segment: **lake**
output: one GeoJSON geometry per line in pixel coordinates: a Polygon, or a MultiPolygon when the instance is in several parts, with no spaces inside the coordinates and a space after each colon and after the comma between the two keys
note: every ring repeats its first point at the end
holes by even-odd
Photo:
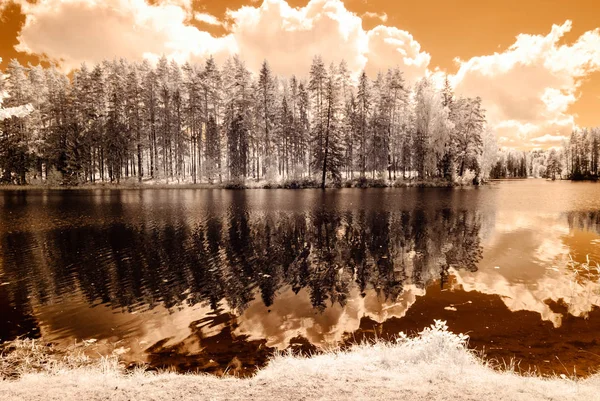
{"type": "Polygon", "coordinates": [[[434,319],[446,320],[450,329],[470,335],[470,346],[501,364],[516,358],[522,371],[588,374],[600,367],[600,275],[593,261],[600,261],[600,186],[596,184],[526,180],[497,182],[478,188],[446,189],[441,188],[293,190],[126,189],[0,191],[0,341],[22,336],[33,337],[62,346],[93,338],[98,353],[118,351],[126,362],[147,363],[149,367],[245,375],[264,364],[275,349],[305,353],[375,338],[392,339],[402,331],[411,335],[432,324],[434,319]]]}

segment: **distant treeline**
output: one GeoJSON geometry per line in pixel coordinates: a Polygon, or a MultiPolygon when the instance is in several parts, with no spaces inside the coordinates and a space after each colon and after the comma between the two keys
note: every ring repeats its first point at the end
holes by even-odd
{"type": "Polygon", "coordinates": [[[580,131],[574,131],[571,136],[569,141],[565,144],[563,149],[568,178],[574,180],[597,180],[600,172],[598,160],[600,155],[600,128],[584,129],[580,131]]]}
{"type": "Polygon", "coordinates": [[[573,131],[569,139],[565,141],[559,149],[525,151],[505,150],[498,152],[497,159],[490,172],[490,177],[494,179],[503,178],[525,178],[529,177],[554,179],[561,178],[576,180],[595,180],[599,178],[600,168],[598,162],[600,154],[600,128],[586,129],[573,131]]]}
{"type": "Polygon", "coordinates": [[[397,68],[381,72],[373,81],[363,72],[354,81],[344,62],[326,67],[320,56],[314,58],[306,79],[276,77],[266,61],[255,77],[240,58],[233,57],[220,68],[211,57],[202,66],[189,64],[181,66],[162,57],[154,67],[150,62],[132,63],[125,60],[105,61],[91,67],[85,65],[68,76],[54,68],[26,67],[13,59],[0,77],[0,93],[4,93],[3,108],[12,108],[27,105],[29,111],[0,120],[0,175],[3,182],[16,184],[37,183],[75,184],[100,181],[119,183],[125,177],[161,179],[169,181],[208,182],[310,178],[322,183],[360,177],[393,180],[405,177],[475,180],[486,177],[492,166],[497,148],[492,131],[487,130],[481,99],[455,96],[447,80],[440,90],[430,78],[423,78],[410,87],[404,81],[402,72],[397,68]]]}

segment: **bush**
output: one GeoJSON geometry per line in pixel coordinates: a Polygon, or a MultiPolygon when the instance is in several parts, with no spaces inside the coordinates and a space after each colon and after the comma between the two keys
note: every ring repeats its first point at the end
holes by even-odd
{"type": "Polygon", "coordinates": [[[63,185],[63,174],[54,167],[52,167],[47,173],[46,181],[46,185],[53,186],[58,186],[63,185]]]}
{"type": "Polygon", "coordinates": [[[243,181],[239,180],[233,180],[223,184],[223,188],[228,189],[246,189],[247,187],[245,183],[243,181]]]}
{"type": "Polygon", "coordinates": [[[290,189],[298,189],[313,188],[317,188],[321,185],[315,180],[310,178],[302,178],[298,179],[293,179],[284,181],[280,186],[281,188],[290,189]]]}
{"type": "Polygon", "coordinates": [[[360,188],[384,188],[389,186],[384,179],[379,178],[375,179],[371,179],[364,177],[359,177],[359,178],[347,181],[344,184],[345,187],[360,188]]]}
{"type": "Polygon", "coordinates": [[[456,184],[443,178],[433,178],[435,179],[426,180],[408,179],[410,180],[398,179],[391,185],[395,188],[417,187],[420,188],[443,188],[452,187],[456,185],[456,184]]]}
{"type": "Polygon", "coordinates": [[[462,177],[458,176],[455,179],[454,183],[461,186],[470,185],[479,185],[474,183],[477,176],[475,172],[471,170],[467,169],[464,173],[462,177]]]}

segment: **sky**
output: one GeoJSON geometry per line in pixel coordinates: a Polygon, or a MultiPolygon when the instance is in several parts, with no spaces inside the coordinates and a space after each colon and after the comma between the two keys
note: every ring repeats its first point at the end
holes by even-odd
{"type": "Polygon", "coordinates": [[[600,2],[596,0],[453,0],[394,0],[12,0],[0,0],[0,69],[15,57],[23,63],[56,62],[65,72],[77,68],[83,61],[92,64],[107,58],[147,59],[155,60],[163,54],[178,61],[202,62],[209,54],[221,63],[232,54],[238,54],[255,73],[266,58],[275,72],[284,76],[306,76],[313,56],[319,54],[328,63],[344,59],[355,74],[364,69],[374,79],[378,71],[399,65],[409,85],[427,74],[437,78],[447,73],[458,96],[481,96],[489,123],[496,130],[499,146],[525,149],[556,147],[575,128],[600,126],[600,2]]]}

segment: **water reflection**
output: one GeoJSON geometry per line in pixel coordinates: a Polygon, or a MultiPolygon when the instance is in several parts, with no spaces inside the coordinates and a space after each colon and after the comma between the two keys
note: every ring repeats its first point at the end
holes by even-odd
{"type": "MultiPolygon", "coordinates": [[[[68,193],[3,193],[0,217],[0,310],[8,321],[0,326],[1,340],[25,334],[61,343],[90,337],[126,346],[130,360],[144,360],[155,366],[176,366],[183,370],[200,370],[218,373],[228,370],[243,374],[264,363],[274,349],[289,348],[307,352],[318,346],[344,342],[370,335],[396,334],[399,330],[416,331],[440,316],[450,321],[452,329],[470,332],[476,344],[489,345],[492,340],[505,352],[519,353],[522,337],[493,334],[490,327],[506,313],[531,312],[520,324],[546,324],[558,330],[566,321],[593,316],[600,305],[599,274],[572,261],[600,260],[600,203],[594,209],[557,209],[554,201],[532,205],[510,197],[511,191],[524,196],[524,188],[503,186],[477,190],[272,191],[101,191],[68,193]]],[[[510,333],[511,318],[507,318],[503,330],[510,333]]],[[[564,195],[557,199],[565,204],[569,198],[564,195]]]]}
{"type": "Polygon", "coordinates": [[[503,212],[498,215],[494,237],[486,246],[480,271],[468,273],[457,271],[455,275],[458,283],[464,290],[496,295],[500,296],[502,300],[511,311],[533,311],[539,313],[542,319],[549,321],[556,327],[560,327],[565,313],[579,317],[586,317],[595,308],[600,306],[600,267],[597,263],[600,259],[600,250],[598,238],[600,231],[600,215],[597,211],[585,212],[572,212],[562,213],[561,218],[545,213],[522,216],[517,212],[503,212]],[[566,311],[557,312],[550,304],[560,302],[565,303],[566,311]]]}
{"type": "Polygon", "coordinates": [[[336,304],[345,306],[353,285],[364,297],[366,289],[371,287],[382,300],[397,299],[408,284],[423,289],[436,279],[444,285],[450,268],[475,270],[482,251],[479,235],[480,214],[452,210],[404,212],[398,213],[384,211],[337,214],[324,210],[316,210],[312,213],[276,213],[250,215],[242,205],[234,203],[225,217],[210,217],[194,226],[177,219],[172,224],[136,225],[113,224],[101,231],[92,226],[35,233],[22,232],[10,233],[2,237],[2,258],[5,262],[4,275],[15,283],[8,288],[31,304],[59,303],[65,297],[80,291],[87,304],[101,303],[130,311],[162,305],[168,309],[181,305],[208,304],[214,309],[223,301],[234,311],[242,313],[258,294],[267,308],[272,305],[277,293],[288,288],[296,294],[304,289],[309,295],[311,307],[319,311],[336,304]]]}

